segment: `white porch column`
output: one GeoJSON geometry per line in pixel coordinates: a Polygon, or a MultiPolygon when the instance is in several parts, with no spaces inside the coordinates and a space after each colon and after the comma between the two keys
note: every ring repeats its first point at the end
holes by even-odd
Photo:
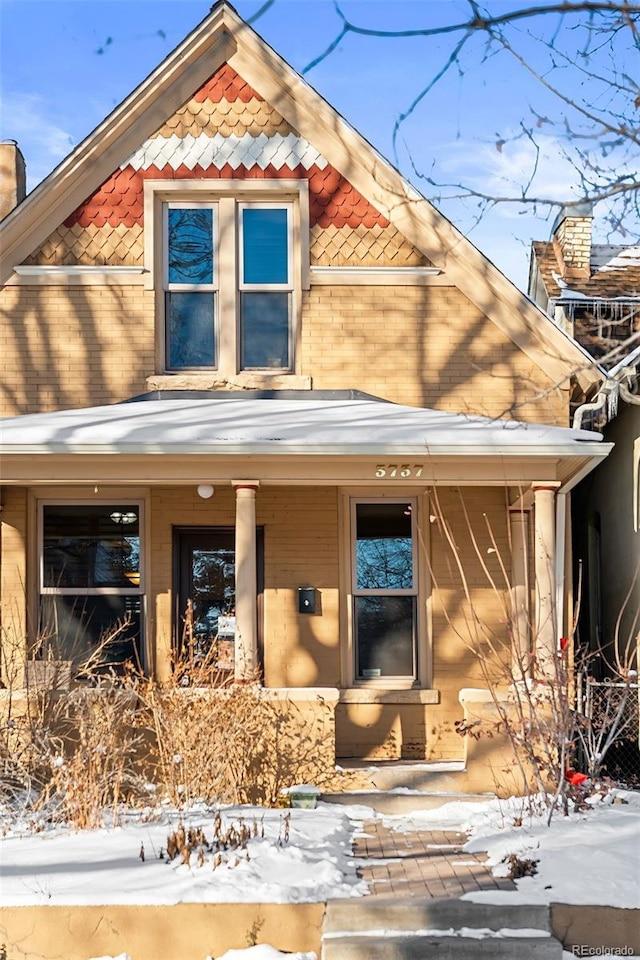
{"type": "Polygon", "coordinates": [[[531,644],[530,629],[528,558],[529,532],[529,510],[522,508],[510,508],[509,513],[511,544],[511,587],[510,591],[512,638],[512,660],[515,678],[520,679],[522,673],[526,675],[530,673],[531,644]]]}
{"type": "Polygon", "coordinates": [[[235,672],[235,680],[251,680],[256,678],[258,667],[257,626],[257,594],[256,517],[255,500],[260,481],[254,480],[233,480],[232,484],[236,497],[236,527],[235,531],[236,551],[235,563],[236,601],[235,672]]]}
{"type": "Polygon", "coordinates": [[[535,642],[536,670],[538,677],[553,680],[555,676],[554,662],[557,648],[555,602],[555,581],[556,559],[555,530],[555,501],[556,491],[559,484],[550,482],[532,485],[534,497],[534,545],[536,612],[535,625],[536,631],[535,642]]]}

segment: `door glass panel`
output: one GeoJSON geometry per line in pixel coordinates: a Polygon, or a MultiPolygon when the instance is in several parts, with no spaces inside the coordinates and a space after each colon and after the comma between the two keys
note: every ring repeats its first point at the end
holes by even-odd
{"type": "Polygon", "coordinates": [[[357,676],[363,679],[389,676],[410,677],[415,676],[414,646],[415,597],[411,596],[355,596],[356,630],[357,676]]]}
{"type": "Polygon", "coordinates": [[[193,624],[194,653],[203,657],[207,655],[219,633],[219,620],[220,616],[231,617],[235,614],[235,549],[228,547],[220,546],[213,549],[191,549],[190,554],[191,576],[191,593],[193,624]]]}
{"type": "Polygon", "coordinates": [[[235,629],[235,546],[233,530],[221,529],[185,530],[178,532],[179,556],[179,585],[176,616],[178,647],[184,659],[198,665],[206,662],[207,666],[233,669],[233,644],[235,629]]]}
{"type": "Polygon", "coordinates": [[[413,588],[413,550],[411,512],[406,503],[382,503],[360,503],[356,505],[356,589],[361,590],[392,590],[413,588]]]}

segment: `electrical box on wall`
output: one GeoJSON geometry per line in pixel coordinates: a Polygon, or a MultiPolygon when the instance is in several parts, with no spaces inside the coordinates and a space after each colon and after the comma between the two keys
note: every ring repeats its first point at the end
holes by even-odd
{"type": "Polygon", "coordinates": [[[305,588],[298,588],[298,607],[299,613],[303,613],[314,614],[316,611],[316,589],[312,587],[307,587],[305,588]]]}

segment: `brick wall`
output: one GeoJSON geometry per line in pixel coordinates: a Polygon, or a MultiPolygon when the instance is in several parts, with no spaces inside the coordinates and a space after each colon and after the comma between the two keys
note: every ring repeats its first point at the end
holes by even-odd
{"type": "Polygon", "coordinates": [[[454,287],[355,287],[313,288],[305,297],[302,343],[303,373],[312,373],[314,388],[354,387],[399,403],[451,411],[561,424],[568,424],[568,397],[523,352],[454,287]]]}
{"type": "Polygon", "coordinates": [[[6,686],[11,687],[21,683],[27,634],[27,586],[28,582],[27,569],[27,489],[17,487],[5,487],[2,491],[2,512],[0,522],[0,548],[2,559],[0,566],[0,621],[2,626],[0,668],[0,677],[6,686]]]}
{"type": "MultiPolygon", "coordinates": [[[[440,759],[462,758],[465,743],[455,732],[454,721],[463,717],[457,694],[462,687],[487,685],[477,652],[479,645],[488,651],[488,637],[498,644],[506,640],[506,624],[500,596],[493,590],[482,568],[484,562],[501,589],[505,586],[496,554],[487,553],[496,546],[509,570],[509,559],[504,492],[497,488],[438,488],[438,504],[432,503],[431,513],[443,513],[460,548],[474,612],[491,633],[470,633],[471,611],[461,601],[460,579],[436,524],[431,524],[430,563],[434,581],[431,599],[433,631],[433,687],[441,693],[438,705],[361,703],[338,707],[338,751],[341,756],[357,750],[375,756],[440,759]],[[471,518],[478,549],[474,547],[464,516],[463,503],[471,518]]],[[[336,488],[264,487],[257,494],[257,523],[264,528],[265,569],[264,606],[265,680],[268,687],[341,686],[340,637],[338,492],[336,488]],[[312,586],[318,589],[319,607],[316,616],[297,613],[297,587],[312,586]]],[[[173,580],[173,527],[233,527],[236,501],[231,486],[218,486],[212,500],[202,500],[192,485],[188,487],[151,487],[147,503],[148,557],[150,561],[147,596],[148,627],[157,675],[164,679],[169,672],[174,607],[173,580]]],[[[5,489],[2,522],[2,594],[18,607],[4,622],[15,623],[24,638],[27,517],[27,491],[17,488],[5,489]]]]}
{"type": "MultiPolygon", "coordinates": [[[[304,294],[300,366],[299,373],[312,376],[314,389],[358,389],[401,403],[453,411],[563,424],[568,422],[567,392],[559,388],[456,289],[441,287],[319,287],[304,294]]],[[[0,297],[0,352],[3,356],[4,376],[0,389],[0,414],[8,415],[111,403],[145,392],[145,378],[157,373],[155,355],[154,294],[138,286],[18,286],[5,288],[0,297]]]]}
{"type": "Polygon", "coordinates": [[[154,319],[154,295],[138,286],[14,286],[6,287],[0,295],[0,353],[3,365],[3,377],[0,386],[0,415],[5,416],[111,403],[145,391],[145,379],[155,368],[154,319]]]}
{"type": "MultiPolygon", "coordinates": [[[[264,528],[265,572],[264,610],[265,678],[267,686],[337,686],[339,682],[339,637],[337,495],[335,488],[262,488],[256,497],[256,523],[264,528]],[[315,586],[319,591],[321,615],[302,615],[297,612],[298,586],[315,586]]],[[[151,633],[157,635],[156,666],[160,676],[165,676],[171,645],[171,625],[173,612],[172,549],[173,526],[233,526],[235,522],[235,499],[231,487],[219,486],[211,500],[205,501],[198,497],[195,487],[153,488],[150,498],[150,554],[153,558],[148,605],[151,633]]]]}
{"type": "Polygon", "coordinates": [[[562,219],[554,234],[554,245],[559,261],[561,275],[570,278],[588,278],[590,274],[591,247],[592,241],[592,216],[567,216],[562,219]]]}

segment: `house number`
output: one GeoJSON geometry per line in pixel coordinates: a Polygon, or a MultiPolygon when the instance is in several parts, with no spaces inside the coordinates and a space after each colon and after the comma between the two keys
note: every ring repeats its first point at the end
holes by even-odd
{"type": "Polygon", "coordinates": [[[422,465],[398,464],[378,464],[375,469],[374,476],[379,479],[386,478],[399,478],[403,479],[412,478],[421,478],[424,470],[422,465]]]}

